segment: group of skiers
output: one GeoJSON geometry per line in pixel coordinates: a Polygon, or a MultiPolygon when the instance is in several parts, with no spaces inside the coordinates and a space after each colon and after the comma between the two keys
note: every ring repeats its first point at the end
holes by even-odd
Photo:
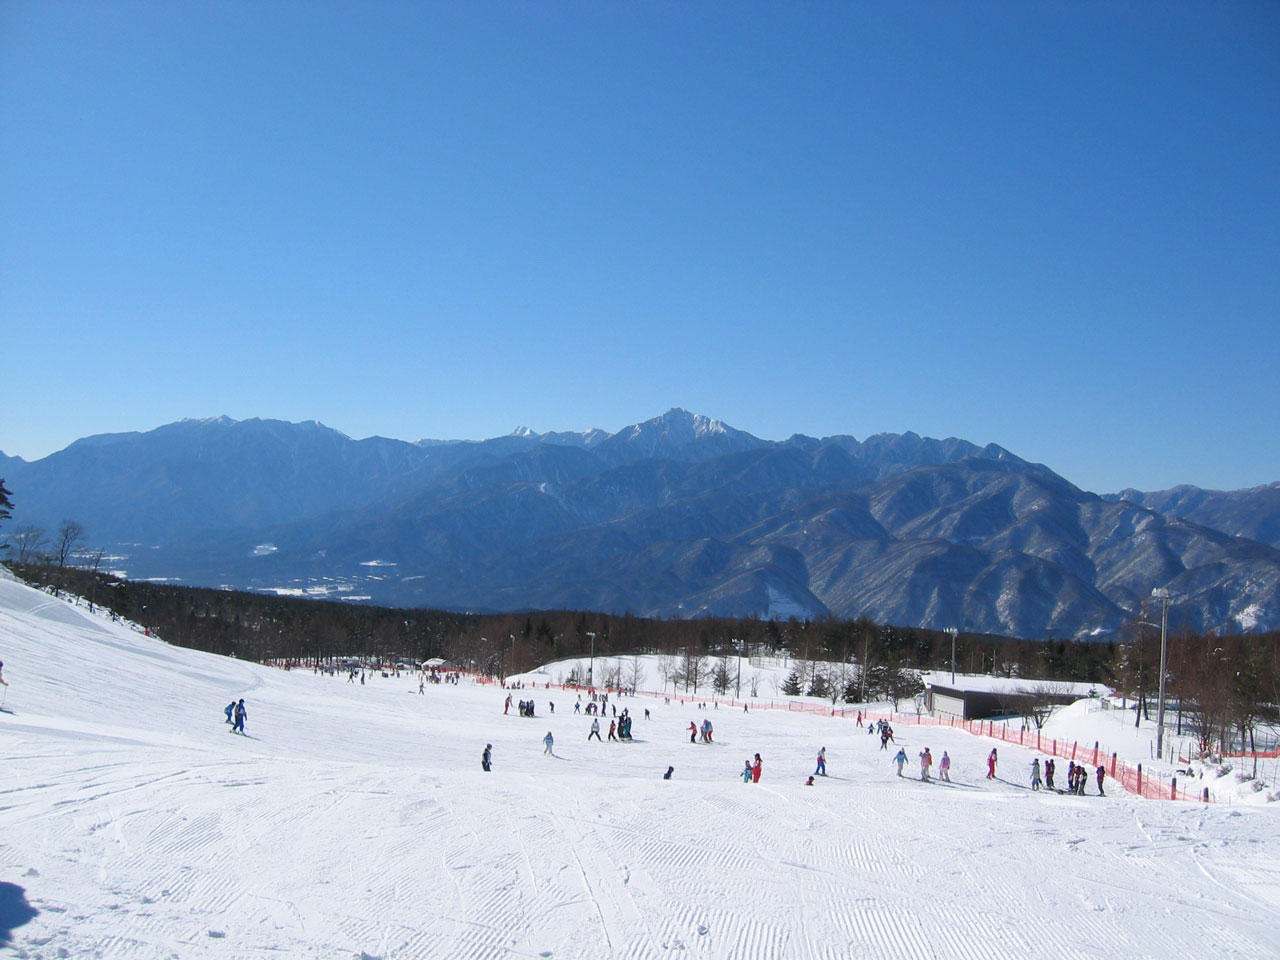
{"type": "Polygon", "coordinates": [[[226,723],[231,724],[232,728],[229,733],[238,733],[245,735],[244,725],[247,714],[243,698],[228,704],[224,711],[226,723]]]}
{"type": "Polygon", "coordinates": [[[690,738],[690,742],[694,743],[698,742],[700,736],[701,742],[708,743],[713,743],[713,726],[709,718],[704,718],[700,728],[695,722],[691,721],[689,726],[690,738]]]}
{"type": "MultiPolygon", "coordinates": [[[[535,717],[535,711],[534,700],[518,700],[518,712],[521,717],[535,717]]],[[[505,699],[503,714],[507,716],[513,698],[509,695],[505,699]]],[[[554,712],[554,706],[552,706],[552,712],[554,712]]]]}
{"type": "MultiPolygon", "coordinates": [[[[1054,791],[1055,759],[1047,758],[1044,763],[1044,782],[1041,781],[1041,766],[1039,758],[1034,758],[1031,765],[1031,790],[1037,791],[1043,788],[1054,791]]],[[[1089,772],[1086,766],[1071,761],[1068,766],[1067,777],[1067,788],[1064,792],[1081,796],[1085,796],[1085,789],[1089,780],[1089,772]]],[[[1106,774],[1104,766],[1100,765],[1096,769],[1096,779],[1099,796],[1105,796],[1104,785],[1106,774]]]]}

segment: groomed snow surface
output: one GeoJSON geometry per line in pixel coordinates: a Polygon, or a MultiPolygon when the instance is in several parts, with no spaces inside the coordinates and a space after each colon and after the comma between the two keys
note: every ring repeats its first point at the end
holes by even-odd
{"type": "Polygon", "coordinates": [[[572,712],[575,694],[557,690],[514,691],[536,701],[536,719],[501,712],[506,690],[469,683],[419,687],[416,677],[370,677],[364,686],[302,670],[282,671],[173,647],[8,579],[0,579],[0,658],[10,685],[0,727],[5,769],[0,801],[0,951],[16,957],[260,958],[707,958],[1280,957],[1279,805],[1175,804],[1116,795],[1075,797],[1026,790],[1031,752],[1001,745],[998,781],[984,778],[989,742],[947,729],[895,728],[917,778],[919,750],[951,754],[953,785],[896,777],[888,752],[848,720],[774,710],[708,710],[648,696],[618,700],[635,715],[634,743],[587,742],[590,719],[572,712]],[[244,697],[248,737],[229,734],[222,708],[244,697]],[[714,744],[689,744],[688,724],[708,715],[714,723],[714,744]],[[738,771],[756,751],[764,758],[761,783],[743,784],[738,771]],[[824,745],[831,776],[803,785],[824,745]],[[494,770],[482,773],[479,754],[492,742],[494,770]],[[546,731],[555,735],[555,757],[542,755],[546,731]]]}

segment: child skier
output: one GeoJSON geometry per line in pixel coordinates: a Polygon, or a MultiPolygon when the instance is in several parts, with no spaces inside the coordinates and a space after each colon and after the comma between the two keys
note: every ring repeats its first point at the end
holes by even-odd
{"type": "Polygon", "coordinates": [[[825,751],[825,745],[819,749],[817,760],[817,767],[814,775],[826,776],[825,751]]]}
{"type": "Polygon", "coordinates": [[[940,780],[950,783],[950,779],[949,774],[951,763],[948,753],[944,749],[944,753],[939,765],[940,769],[940,780]]]}
{"type": "Polygon", "coordinates": [[[894,756],[893,761],[897,766],[897,774],[899,777],[903,776],[903,768],[908,759],[904,749],[900,748],[897,754],[894,756]]]}
{"type": "Polygon", "coordinates": [[[486,772],[491,772],[491,756],[492,744],[487,744],[482,753],[482,770],[486,772]]]}
{"type": "Polygon", "coordinates": [[[554,742],[552,732],[548,731],[544,738],[544,743],[545,747],[544,751],[544,755],[553,755],[553,744],[554,742]]]}
{"type": "Polygon", "coordinates": [[[1034,758],[1031,765],[1031,789],[1034,791],[1039,791],[1042,785],[1041,780],[1041,770],[1039,758],[1034,758]]]}

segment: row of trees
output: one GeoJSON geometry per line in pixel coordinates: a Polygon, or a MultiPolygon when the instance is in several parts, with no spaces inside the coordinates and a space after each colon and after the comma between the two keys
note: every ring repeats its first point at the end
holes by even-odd
{"type": "MultiPolygon", "coordinates": [[[[661,685],[696,693],[768,695],[749,663],[754,655],[785,654],[797,663],[781,692],[849,702],[908,699],[919,690],[918,670],[950,667],[953,637],[947,632],[879,624],[867,619],[770,620],[742,619],[659,620],[576,611],[484,615],[365,606],[258,594],[125,581],[101,574],[102,552],[86,554],[84,528],[69,520],[51,537],[29,528],[10,536],[10,566],[32,583],[77,592],[181,645],[249,659],[320,663],[349,655],[371,661],[443,659],[499,677],[527,671],[548,662],[633,653],[661,654],[661,685]]],[[[1169,729],[1198,735],[1206,744],[1253,748],[1260,728],[1280,722],[1280,634],[1211,636],[1179,631],[1168,637],[1166,684],[1169,729]]],[[[959,634],[955,639],[955,665],[958,672],[1107,684],[1136,701],[1135,723],[1152,714],[1159,681],[1160,637],[1147,616],[1139,616],[1113,641],[1029,641],[979,634],[959,634]]],[[[644,681],[615,667],[593,677],[597,685],[641,686],[644,681]]],[[[11,514],[10,494],[0,479],[0,521],[11,514]]]]}

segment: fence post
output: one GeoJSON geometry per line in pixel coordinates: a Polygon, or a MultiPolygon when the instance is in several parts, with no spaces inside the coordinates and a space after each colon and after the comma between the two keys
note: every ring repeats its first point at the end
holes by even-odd
{"type": "Polygon", "coordinates": [[[1097,765],[1099,749],[1099,745],[1098,741],[1095,741],[1092,764],[1093,766],[1097,765]]]}
{"type": "Polygon", "coordinates": [[[1171,783],[1171,795],[1170,800],[1177,800],[1177,778],[1173,777],[1171,783]]]}
{"type": "Polygon", "coordinates": [[[1111,769],[1110,774],[1114,779],[1116,770],[1117,760],[1117,754],[1113,752],[1111,763],[1111,769]]]}
{"type": "Polygon", "coordinates": [[[1140,762],[1137,766],[1137,792],[1140,797],[1142,794],[1142,765],[1140,762]]]}
{"type": "Polygon", "coordinates": [[[1078,746],[1078,742],[1073,742],[1073,746],[1072,751],[1071,758],[1073,761],[1076,759],[1076,755],[1078,746]]]}
{"type": "Polygon", "coordinates": [[[1209,801],[1209,790],[1207,786],[1203,790],[1203,802],[1208,803],[1209,801]]]}

